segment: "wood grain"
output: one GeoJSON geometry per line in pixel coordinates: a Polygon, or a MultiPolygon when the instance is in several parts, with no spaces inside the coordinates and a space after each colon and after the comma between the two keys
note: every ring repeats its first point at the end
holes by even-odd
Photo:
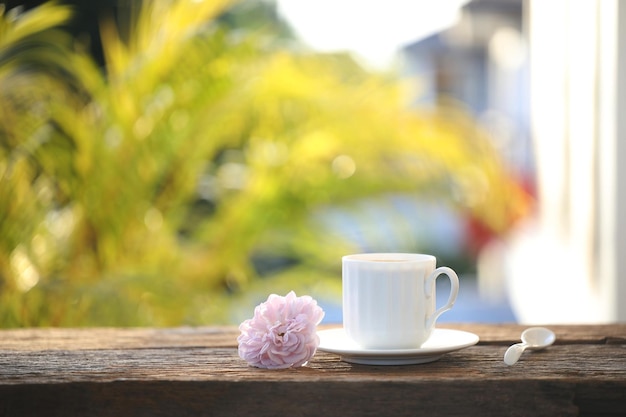
{"type": "Polygon", "coordinates": [[[102,349],[123,349],[206,346],[215,347],[233,347],[237,345],[236,338],[239,332],[233,327],[181,327],[179,328],[147,329],[141,328],[108,328],[76,329],[68,328],[22,329],[4,330],[0,331],[0,350],[16,350],[20,351],[102,349]]]}
{"type": "MultiPolygon", "coordinates": [[[[189,327],[154,329],[116,328],[74,329],[61,328],[0,330],[0,350],[40,350],[121,349],[177,347],[237,347],[236,337],[239,333],[235,327],[225,326],[223,327],[189,327]]],[[[591,343],[598,344],[611,343],[622,344],[626,343],[626,323],[609,325],[559,325],[547,326],[557,333],[557,344],[582,343],[591,343]]],[[[486,324],[451,324],[445,323],[437,327],[470,331],[480,336],[480,344],[491,344],[506,345],[519,341],[520,333],[529,326],[505,324],[498,325],[486,324]]],[[[326,325],[320,328],[338,327],[326,325]]]]}
{"type": "Polygon", "coordinates": [[[523,325],[469,325],[443,326],[475,332],[482,338],[478,345],[445,355],[435,363],[406,366],[369,366],[344,363],[336,355],[319,352],[306,367],[283,370],[265,370],[250,367],[238,357],[236,346],[237,329],[233,327],[158,329],[25,329],[0,331],[0,416],[213,416],[248,415],[345,416],[424,415],[537,416],[626,415],[626,324],[599,326],[549,326],[557,332],[557,343],[543,351],[525,353],[519,363],[511,367],[504,365],[502,358],[507,345],[518,340],[523,325]]]}

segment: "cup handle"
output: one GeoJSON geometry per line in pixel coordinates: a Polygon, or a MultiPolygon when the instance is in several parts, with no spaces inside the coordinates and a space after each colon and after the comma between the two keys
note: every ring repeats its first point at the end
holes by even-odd
{"type": "Polygon", "coordinates": [[[443,274],[447,275],[451,284],[451,289],[449,297],[445,305],[435,311],[433,314],[426,318],[426,329],[430,329],[434,326],[435,322],[440,315],[453,307],[457,297],[459,289],[459,282],[457,274],[450,268],[446,267],[439,267],[432,272],[425,282],[425,293],[427,298],[431,298],[433,291],[433,287],[437,278],[443,274]]]}

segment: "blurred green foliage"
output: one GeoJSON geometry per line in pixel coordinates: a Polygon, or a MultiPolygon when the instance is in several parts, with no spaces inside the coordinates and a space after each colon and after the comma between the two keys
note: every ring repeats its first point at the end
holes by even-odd
{"type": "Polygon", "coordinates": [[[406,108],[406,85],[391,75],[366,72],[346,55],[319,55],[301,49],[279,22],[257,12],[258,3],[229,4],[225,1],[160,0],[143,2],[128,29],[104,20],[101,31],[106,67],[101,67],[62,26],[72,16],[69,8],[50,3],[24,13],[0,9],[0,326],[166,325],[228,323],[237,298],[255,289],[270,293],[283,288],[339,294],[341,255],[358,249],[311,214],[330,206],[348,207],[362,199],[398,191],[443,201],[475,218],[494,233],[503,233],[527,208],[527,198],[507,173],[489,142],[466,114],[450,106],[426,113],[406,108]]]}

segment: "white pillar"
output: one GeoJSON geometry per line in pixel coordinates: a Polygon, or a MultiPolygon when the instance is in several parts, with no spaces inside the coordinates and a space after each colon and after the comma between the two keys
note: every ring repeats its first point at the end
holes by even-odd
{"type": "Polygon", "coordinates": [[[599,14],[601,25],[602,42],[599,49],[599,59],[602,65],[599,82],[600,94],[598,102],[598,132],[599,176],[598,197],[599,201],[598,226],[598,272],[596,283],[599,287],[605,316],[613,320],[626,321],[626,3],[618,0],[599,1],[599,14]]]}
{"type": "Polygon", "coordinates": [[[507,281],[512,304],[521,322],[546,323],[626,321],[626,3],[615,0],[529,0],[528,23],[530,46],[531,113],[531,132],[536,153],[539,205],[536,221],[521,230],[513,239],[507,259],[507,281]]]}

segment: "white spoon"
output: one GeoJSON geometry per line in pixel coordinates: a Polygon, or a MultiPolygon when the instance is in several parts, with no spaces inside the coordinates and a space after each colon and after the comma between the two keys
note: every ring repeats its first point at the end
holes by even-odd
{"type": "Polygon", "coordinates": [[[515,364],[526,349],[537,350],[545,348],[553,344],[556,338],[555,333],[546,328],[540,327],[532,327],[525,330],[521,335],[522,343],[514,344],[508,348],[504,355],[504,361],[506,365],[511,365],[515,364]]]}

